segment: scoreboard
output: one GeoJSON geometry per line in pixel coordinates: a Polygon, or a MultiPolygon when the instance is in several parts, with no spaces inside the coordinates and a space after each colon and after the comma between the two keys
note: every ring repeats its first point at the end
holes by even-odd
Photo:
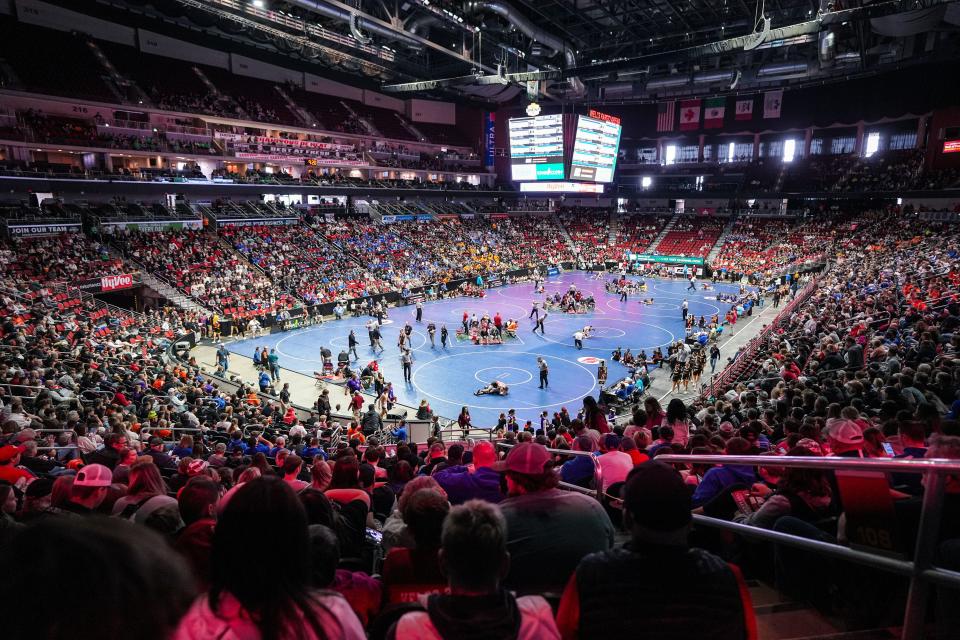
{"type": "Polygon", "coordinates": [[[508,121],[512,180],[519,181],[564,180],[564,131],[562,114],[555,114],[521,118],[512,118],[508,121]]]}
{"type": "Polygon", "coordinates": [[[621,134],[621,126],[618,118],[597,112],[591,111],[590,116],[580,115],[578,119],[570,165],[569,179],[607,183],[612,182],[617,159],[621,134]]]}

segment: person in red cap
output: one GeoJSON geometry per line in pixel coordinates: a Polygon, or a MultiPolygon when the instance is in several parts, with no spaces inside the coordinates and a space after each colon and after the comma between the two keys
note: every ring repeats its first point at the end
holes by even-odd
{"type": "Polygon", "coordinates": [[[448,466],[435,472],[433,476],[446,492],[452,505],[462,504],[472,499],[481,499],[493,503],[499,503],[503,498],[500,485],[500,475],[491,468],[496,462],[496,452],[492,442],[480,441],[472,448],[473,462],[473,470],[463,464],[448,466]]]}
{"type": "Polygon", "coordinates": [[[19,467],[21,456],[24,450],[23,446],[6,445],[0,448],[0,481],[15,485],[19,482],[29,482],[33,480],[35,476],[29,471],[19,467]]]}
{"type": "Polygon", "coordinates": [[[420,472],[421,475],[432,475],[437,466],[447,462],[445,446],[440,442],[435,442],[430,446],[428,454],[428,462],[422,468],[420,472]]]}
{"type": "Polygon", "coordinates": [[[499,504],[508,523],[508,547],[511,557],[511,567],[506,584],[522,593],[559,592],[581,558],[590,553],[607,550],[613,546],[614,526],[598,501],[584,495],[558,489],[559,477],[545,446],[535,443],[521,443],[512,448],[505,459],[493,467],[505,474],[508,497],[499,504]]]}

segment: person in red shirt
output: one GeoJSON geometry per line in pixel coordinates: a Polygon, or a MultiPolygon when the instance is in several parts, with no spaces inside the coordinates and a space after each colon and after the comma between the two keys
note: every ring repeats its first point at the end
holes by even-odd
{"type": "Polygon", "coordinates": [[[22,480],[26,483],[32,481],[35,477],[32,473],[17,466],[19,464],[24,447],[20,446],[7,445],[0,448],[0,480],[10,484],[15,485],[22,480]]]}

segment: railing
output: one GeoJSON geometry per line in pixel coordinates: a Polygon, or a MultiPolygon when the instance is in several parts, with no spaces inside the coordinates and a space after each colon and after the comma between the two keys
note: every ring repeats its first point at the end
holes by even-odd
{"type": "Polygon", "coordinates": [[[452,441],[444,436],[453,436],[453,440],[493,440],[493,430],[477,427],[460,427],[457,422],[451,421],[449,425],[438,430],[439,436],[442,442],[447,442],[452,441]]]}
{"type": "Polygon", "coordinates": [[[694,522],[699,525],[717,528],[760,540],[782,544],[852,562],[910,578],[910,584],[901,636],[902,640],[918,640],[922,638],[930,584],[942,585],[955,589],[960,588],[960,573],[933,566],[944,498],[945,475],[960,474],[960,461],[944,459],[866,459],[778,456],[743,456],[679,455],[669,454],[657,457],[658,461],[676,464],[729,464],[762,467],[782,467],[816,469],[827,471],[861,471],[911,473],[924,474],[924,491],[917,537],[912,560],[902,560],[785,533],[743,525],[703,515],[694,515],[694,522]]]}
{"type": "MultiPolygon", "coordinates": [[[[561,481],[559,485],[568,490],[594,496],[597,500],[602,502],[604,495],[602,477],[602,470],[598,458],[592,452],[568,450],[554,449],[547,448],[546,451],[552,455],[557,455],[567,457],[588,457],[592,460],[594,467],[594,489],[590,489],[561,481]]],[[[517,445],[503,442],[495,442],[496,447],[508,450],[517,445]]]]}
{"type": "Polygon", "coordinates": [[[714,395],[715,387],[735,383],[739,378],[738,361],[754,361],[765,340],[775,328],[779,326],[800,305],[812,294],[818,283],[818,278],[813,278],[778,314],[760,333],[748,342],[743,352],[719,374],[714,377],[702,395],[702,399],[714,395]]]}

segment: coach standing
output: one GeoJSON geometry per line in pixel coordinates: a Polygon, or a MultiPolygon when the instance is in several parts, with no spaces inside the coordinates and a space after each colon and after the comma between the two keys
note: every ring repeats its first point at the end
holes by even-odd
{"type": "Polygon", "coordinates": [[[539,370],[539,375],[540,389],[548,388],[548,374],[549,370],[546,361],[542,357],[538,357],[537,362],[539,370]]]}

